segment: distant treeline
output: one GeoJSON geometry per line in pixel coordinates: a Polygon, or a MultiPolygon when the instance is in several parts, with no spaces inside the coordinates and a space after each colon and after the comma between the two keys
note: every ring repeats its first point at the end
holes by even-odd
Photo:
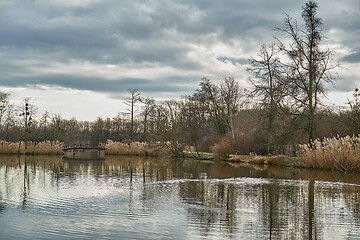
{"type": "MultiPolygon", "coordinates": [[[[36,107],[28,98],[24,100],[23,106],[15,106],[8,102],[8,94],[1,94],[3,106],[0,113],[0,139],[10,142],[29,141],[33,142],[52,141],[63,142],[67,145],[80,144],[95,146],[108,140],[127,143],[135,141],[144,142],[168,142],[172,151],[179,154],[188,146],[192,146],[193,151],[211,151],[214,146],[222,146],[222,150],[231,153],[247,154],[254,152],[261,154],[292,154],[298,143],[307,143],[308,136],[303,124],[303,116],[292,113],[290,108],[282,110],[274,119],[272,129],[268,128],[267,113],[260,104],[254,104],[243,89],[241,89],[233,78],[225,78],[215,85],[208,79],[203,79],[199,89],[195,90],[194,94],[183,99],[158,102],[150,98],[143,99],[139,97],[137,101],[131,103],[127,114],[120,114],[112,118],[99,118],[94,121],[79,121],[75,119],[65,119],[60,115],[50,115],[47,111],[41,115],[36,114],[36,107]]],[[[336,111],[323,107],[318,109],[315,116],[315,137],[321,139],[325,137],[352,135],[360,133],[360,114],[359,93],[355,92],[350,108],[336,111]]],[[[131,95],[140,93],[137,91],[132,91],[131,95]]]]}

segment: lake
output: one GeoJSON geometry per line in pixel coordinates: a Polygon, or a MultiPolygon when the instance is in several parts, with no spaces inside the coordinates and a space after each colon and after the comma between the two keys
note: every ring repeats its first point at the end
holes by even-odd
{"type": "Polygon", "coordinates": [[[345,174],[337,172],[275,167],[206,161],[132,157],[107,157],[103,161],[65,160],[59,157],[32,157],[0,156],[0,239],[360,239],[360,181],[359,174],[345,174]]]}

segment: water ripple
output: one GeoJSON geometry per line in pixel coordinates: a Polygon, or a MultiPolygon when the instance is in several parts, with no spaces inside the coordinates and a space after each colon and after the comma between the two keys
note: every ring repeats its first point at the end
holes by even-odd
{"type": "MultiPolygon", "coordinates": [[[[68,174],[62,174],[56,177],[49,171],[34,171],[24,178],[22,169],[8,167],[9,178],[0,177],[0,239],[130,239],[266,239],[270,237],[276,239],[306,239],[310,228],[318,239],[349,239],[360,235],[359,185],[352,184],[290,179],[278,179],[247,177],[240,177],[236,174],[224,179],[214,179],[212,174],[213,168],[205,171],[211,165],[205,165],[200,168],[203,172],[193,173],[186,172],[177,179],[180,170],[193,169],[200,164],[174,171],[175,166],[170,164],[154,169],[143,178],[143,169],[137,172],[134,166],[134,174],[131,180],[126,172],[113,176],[84,171],[68,174]],[[157,181],[157,175],[175,179],[157,181]]],[[[128,160],[122,169],[127,169],[128,160]]],[[[153,163],[149,162],[143,166],[149,166],[153,163]]],[[[5,173],[0,166],[0,173],[5,173]]]]}

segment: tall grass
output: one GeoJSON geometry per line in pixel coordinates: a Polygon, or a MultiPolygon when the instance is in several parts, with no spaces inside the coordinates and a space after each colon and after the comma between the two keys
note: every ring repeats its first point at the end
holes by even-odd
{"type": "Polygon", "coordinates": [[[300,145],[297,153],[300,159],[300,165],[304,167],[313,168],[328,169],[339,170],[343,172],[360,171],[360,135],[356,136],[348,136],[342,137],[326,138],[322,140],[316,140],[314,149],[309,148],[307,145],[300,145]]]}
{"type": "Polygon", "coordinates": [[[107,141],[104,146],[105,150],[105,155],[125,155],[146,156],[166,156],[171,155],[170,151],[166,148],[164,144],[160,143],[151,143],[139,142],[123,143],[110,140],[107,140],[107,141]]]}
{"type": "MultiPolygon", "coordinates": [[[[109,139],[103,146],[105,149],[105,155],[126,155],[149,156],[167,156],[171,155],[170,151],[167,149],[165,144],[159,143],[149,143],[137,142],[127,143],[115,142],[109,139]]],[[[25,142],[9,142],[0,140],[0,154],[20,154],[43,155],[61,155],[62,153],[63,143],[57,141],[55,142],[45,141],[36,143],[32,142],[27,142],[25,150],[25,142]]]]}
{"type": "Polygon", "coordinates": [[[58,155],[62,154],[62,143],[57,141],[54,142],[50,141],[45,141],[36,143],[34,142],[27,142],[26,145],[26,150],[25,147],[25,142],[9,142],[2,140],[0,140],[0,154],[23,154],[46,155],[58,155]]]}

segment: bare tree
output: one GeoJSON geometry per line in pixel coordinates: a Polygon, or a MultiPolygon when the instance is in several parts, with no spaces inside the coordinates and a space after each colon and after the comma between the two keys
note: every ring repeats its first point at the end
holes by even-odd
{"type": "Polygon", "coordinates": [[[124,116],[124,113],[118,113],[117,116],[113,117],[112,122],[113,127],[112,127],[114,132],[113,133],[113,140],[117,141],[121,141],[123,137],[124,136],[122,136],[125,131],[126,127],[126,116],[124,116]]]}
{"type": "Polygon", "coordinates": [[[61,142],[65,141],[65,128],[64,124],[65,120],[60,114],[54,114],[51,118],[51,124],[53,139],[61,142]]]}
{"type": "Polygon", "coordinates": [[[197,157],[201,159],[201,156],[199,148],[199,144],[202,138],[207,137],[211,134],[210,133],[207,128],[206,120],[203,113],[204,113],[202,105],[197,101],[186,99],[181,110],[182,121],[181,124],[181,129],[184,133],[186,141],[189,145],[193,146],[197,157]]]}
{"type": "Polygon", "coordinates": [[[360,132],[360,92],[358,88],[356,88],[353,94],[353,98],[352,100],[348,100],[348,103],[350,107],[350,109],[346,114],[346,121],[351,128],[352,132],[355,133],[355,134],[360,132]]]}
{"type": "Polygon", "coordinates": [[[155,104],[155,100],[152,98],[146,97],[148,98],[143,99],[144,107],[143,105],[141,114],[143,118],[143,130],[144,138],[146,141],[146,136],[148,132],[148,125],[149,117],[154,114],[155,109],[156,105],[155,104]]]}
{"type": "Polygon", "coordinates": [[[128,92],[130,93],[130,97],[126,98],[124,101],[125,104],[129,107],[130,117],[130,140],[133,140],[134,136],[134,117],[136,109],[136,104],[141,101],[141,97],[138,89],[129,89],[128,92]]]}
{"type": "Polygon", "coordinates": [[[49,125],[50,115],[48,111],[46,111],[42,116],[40,120],[40,124],[39,126],[40,130],[43,130],[43,140],[48,140],[48,129],[49,125]]]}
{"type": "Polygon", "coordinates": [[[10,94],[8,93],[0,92],[0,130],[3,130],[4,125],[6,125],[6,121],[8,118],[6,116],[8,111],[9,112],[11,110],[11,106],[8,97],[9,99],[10,94]]]}
{"type": "Polygon", "coordinates": [[[310,147],[314,147],[315,121],[315,115],[320,103],[320,96],[325,94],[324,82],[332,82],[333,78],[330,71],[337,66],[331,65],[333,53],[328,49],[323,49],[321,42],[323,37],[322,28],[322,20],[317,15],[318,4],[314,1],[309,1],[302,7],[302,18],[305,24],[301,27],[286,14],[283,27],[276,29],[291,41],[288,45],[285,41],[278,40],[280,50],[284,53],[288,60],[285,64],[287,68],[287,80],[289,80],[289,86],[291,90],[290,95],[299,111],[299,115],[305,119],[304,127],[308,135],[308,143],[310,147]]]}
{"type": "Polygon", "coordinates": [[[175,156],[179,156],[183,153],[182,137],[184,134],[180,124],[181,120],[181,110],[183,107],[183,102],[174,100],[167,100],[163,102],[164,109],[166,113],[167,117],[166,131],[164,132],[163,136],[166,141],[165,145],[175,156]]]}
{"type": "Polygon", "coordinates": [[[30,103],[31,98],[25,98],[22,105],[19,108],[19,117],[21,118],[23,126],[24,132],[25,152],[25,154],[29,154],[27,152],[27,145],[29,134],[31,130],[31,127],[33,123],[34,115],[36,111],[36,108],[34,104],[30,103]]]}
{"type": "Polygon", "coordinates": [[[245,95],[245,90],[241,88],[240,87],[237,81],[232,77],[225,77],[224,79],[220,81],[220,92],[221,98],[223,102],[224,113],[225,121],[231,133],[232,139],[235,140],[235,136],[233,123],[235,114],[237,114],[238,113],[241,106],[245,101],[242,101],[242,97],[243,99],[245,95]]]}
{"type": "Polygon", "coordinates": [[[276,136],[278,129],[276,129],[275,122],[277,118],[280,114],[280,110],[283,104],[283,101],[287,94],[287,90],[283,72],[284,68],[280,60],[278,53],[279,51],[275,43],[267,45],[267,44],[262,45],[259,51],[257,58],[253,58],[249,59],[250,67],[246,69],[251,75],[249,80],[254,89],[250,92],[250,96],[259,100],[260,109],[264,112],[261,126],[259,129],[262,134],[267,140],[267,152],[271,154],[271,148],[274,147],[276,136]]]}
{"type": "Polygon", "coordinates": [[[221,98],[220,91],[219,87],[211,82],[211,80],[207,78],[202,78],[202,81],[200,83],[200,89],[197,89],[194,94],[190,98],[190,100],[197,101],[203,106],[205,111],[208,116],[209,121],[213,123],[219,134],[222,135],[226,134],[227,130],[227,124],[224,117],[225,110],[223,107],[223,102],[221,98]]]}

